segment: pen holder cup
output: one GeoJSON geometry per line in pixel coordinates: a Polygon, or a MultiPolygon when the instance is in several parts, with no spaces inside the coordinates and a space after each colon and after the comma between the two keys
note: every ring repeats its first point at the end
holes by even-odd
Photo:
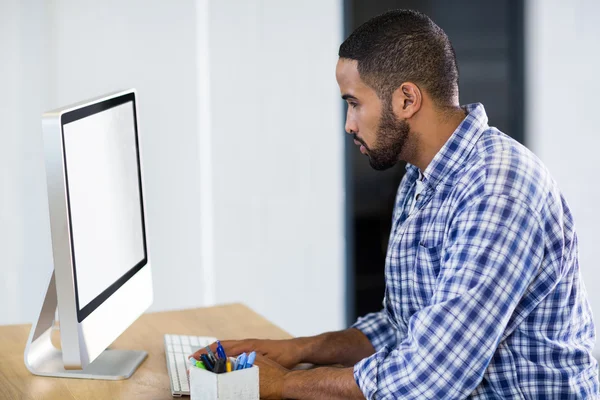
{"type": "Polygon", "coordinates": [[[252,367],[231,372],[218,374],[199,368],[194,367],[190,368],[190,400],[259,400],[259,369],[256,365],[252,367]]]}

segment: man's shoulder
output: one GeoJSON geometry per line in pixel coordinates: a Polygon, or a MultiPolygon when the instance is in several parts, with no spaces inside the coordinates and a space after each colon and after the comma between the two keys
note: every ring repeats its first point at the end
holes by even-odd
{"type": "Polygon", "coordinates": [[[455,180],[455,184],[469,196],[503,196],[508,197],[516,201],[525,203],[534,211],[540,213],[546,208],[548,200],[559,200],[560,194],[555,181],[541,160],[523,145],[495,128],[489,128],[482,135],[455,180]]]}

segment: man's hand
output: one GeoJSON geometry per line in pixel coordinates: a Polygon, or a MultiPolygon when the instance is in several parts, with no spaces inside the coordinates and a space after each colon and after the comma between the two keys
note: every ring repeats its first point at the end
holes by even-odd
{"type": "MultiPolygon", "coordinates": [[[[301,363],[308,363],[318,365],[326,365],[341,364],[347,366],[352,366],[360,360],[373,354],[375,350],[367,337],[360,331],[354,328],[350,328],[342,331],[325,333],[317,336],[282,340],[270,340],[250,339],[221,342],[228,356],[237,356],[242,353],[248,353],[254,351],[275,361],[285,368],[292,368],[301,363]]],[[[192,355],[198,360],[201,354],[205,353],[205,349],[201,349],[192,355]]],[[[210,348],[214,353],[216,350],[216,344],[212,344],[210,348]]]]}
{"type": "Polygon", "coordinates": [[[260,399],[280,399],[284,398],[305,399],[328,399],[335,400],[364,399],[364,396],[354,380],[353,368],[331,368],[327,367],[308,370],[291,371],[283,367],[272,360],[263,356],[257,356],[255,363],[259,368],[260,399]]]}
{"type": "MultiPolygon", "coordinates": [[[[301,342],[296,339],[280,340],[269,340],[247,339],[243,340],[221,341],[222,346],[228,356],[237,356],[243,353],[249,353],[253,351],[260,355],[268,357],[284,368],[292,368],[301,362],[303,357],[303,347],[301,342]]],[[[199,360],[201,354],[207,353],[205,349],[201,349],[192,355],[195,359],[199,360]]],[[[216,350],[216,342],[209,346],[214,353],[216,350]]]]}
{"type": "MultiPolygon", "coordinates": [[[[273,399],[278,398],[317,399],[321,398],[346,400],[365,398],[354,379],[353,368],[320,368],[303,371],[290,371],[287,367],[292,367],[302,362],[306,362],[323,365],[329,363],[340,363],[348,365],[373,353],[374,349],[366,337],[357,329],[349,329],[345,331],[329,333],[310,338],[301,338],[285,340],[262,340],[252,339],[237,341],[225,341],[221,342],[228,356],[237,356],[242,353],[257,352],[255,363],[259,368],[260,390],[261,398],[273,399]]],[[[202,349],[192,355],[197,359],[207,351],[202,349]]],[[[216,343],[209,346],[216,353],[216,343]]]]}
{"type": "Polygon", "coordinates": [[[290,371],[274,361],[258,354],[255,363],[259,368],[259,377],[260,399],[279,399],[283,398],[283,390],[285,378],[290,371]]]}

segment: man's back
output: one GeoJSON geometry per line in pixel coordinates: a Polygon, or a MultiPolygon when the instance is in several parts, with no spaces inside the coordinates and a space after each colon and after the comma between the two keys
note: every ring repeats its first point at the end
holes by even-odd
{"type": "MultiPolygon", "coordinates": [[[[356,365],[355,374],[358,383],[388,381],[389,393],[418,393],[422,385],[434,397],[459,397],[486,398],[494,395],[503,398],[532,398],[580,395],[587,398],[598,394],[597,365],[591,354],[595,338],[592,316],[581,279],[577,257],[577,241],[572,216],[554,181],[542,163],[527,149],[494,128],[488,127],[483,105],[472,105],[467,109],[470,113],[423,173],[424,191],[412,210],[411,203],[419,173],[415,166],[409,165],[399,189],[386,266],[386,296],[383,315],[365,317],[354,326],[366,333],[379,353],[356,365]],[[382,369],[376,355],[396,361],[382,369]],[[372,374],[374,365],[379,365],[377,375],[372,374]],[[396,349],[388,354],[385,346],[396,349]]],[[[387,392],[376,390],[382,396],[387,392]]]]}
{"type": "Polygon", "coordinates": [[[521,387],[521,397],[538,398],[545,396],[559,396],[567,393],[584,397],[597,392],[597,365],[591,354],[595,339],[595,331],[592,315],[579,269],[577,237],[571,212],[556,183],[545,167],[533,154],[510,138],[493,128],[484,133],[476,146],[473,161],[477,161],[479,172],[471,171],[464,174],[461,180],[465,185],[475,175],[482,172],[486,173],[484,190],[492,195],[507,196],[528,204],[532,213],[536,214],[543,229],[544,256],[536,276],[514,311],[509,324],[510,330],[505,331],[503,338],[483,378],[501,394],[507,379],[512,379],[515,387],[521,387]],[[501,372],[509,366],[517,373],[512,376],[501,372]]]}

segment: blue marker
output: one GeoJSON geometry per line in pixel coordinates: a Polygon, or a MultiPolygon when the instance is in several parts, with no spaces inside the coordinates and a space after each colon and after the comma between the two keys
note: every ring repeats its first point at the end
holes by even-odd
{"type": "Polygon", "coordinates": [[[256,352],[254,351],[250,353],[248,357],[244,368],[251,368],[253,365],[255,361],[256,356],[256,352]]]}
{"type": "Polygon", "coordinates": [[[217,355],[218,357],[226,360],[227,359],[226,354],[219,340],[217,340],[217,349],[216,347],[217,355]]]}
{"type": "Polygon", "coordinates": [[[244,368],[247,360],[247,356],[246,353],[244,353],[240,355],[237,360],[236,363],[237,364],[235,370],[239,370],[244,368]]]}
{"type": "Polygon", "coordinates": [[[201,356],[201,360],[205,366],[207,370],[213,372],[214,364],[211,360],[209,356],[205,354],[202,354],[201,356]]]}

